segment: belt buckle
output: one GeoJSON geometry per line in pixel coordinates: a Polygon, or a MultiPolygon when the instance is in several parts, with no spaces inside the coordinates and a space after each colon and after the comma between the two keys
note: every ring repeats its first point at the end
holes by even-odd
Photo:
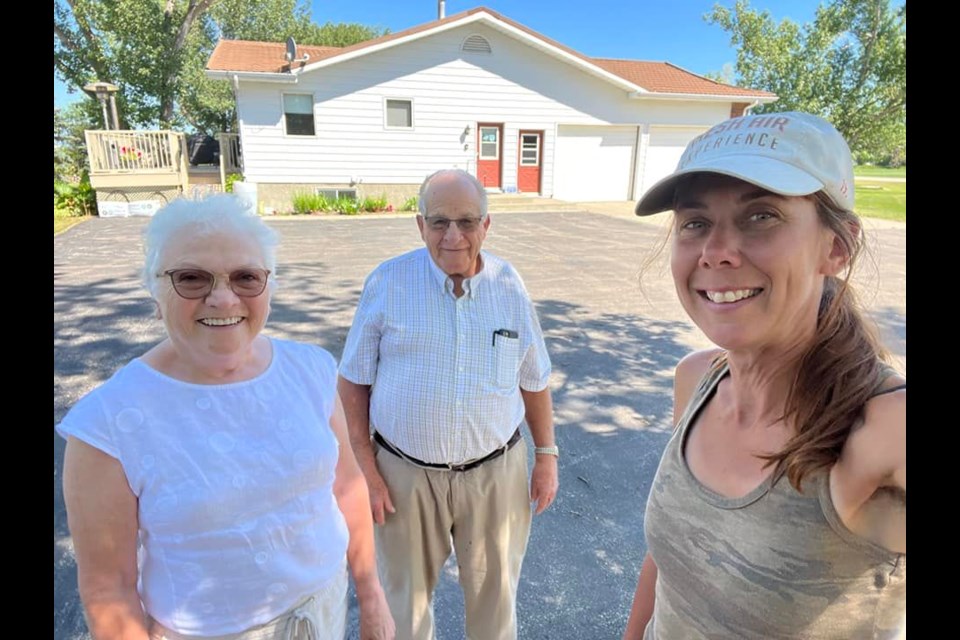
{"type": "Polygon", "coordinates": [[[460,472],[464,471],[468,464],[459,464],[447,463],[447,468],[448,466],[449,471],[456,472],[460,472]]]}

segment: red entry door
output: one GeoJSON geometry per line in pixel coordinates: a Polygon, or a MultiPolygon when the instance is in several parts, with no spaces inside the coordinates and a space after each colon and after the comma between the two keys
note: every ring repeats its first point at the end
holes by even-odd
{"type": "Polygon", "coordinates": [[[477,143],[477,178],[486,187],[500,188],[501,184],[501,172],[502,124],[486,124],[480,123],[477,127],[478,138],[477,143]]]}
{"type": "Polygon", "coordinates": [[[525,193],[540,193],[542,135],[542,131],[519,131],[518,174],[518,191],[525,193]]]}

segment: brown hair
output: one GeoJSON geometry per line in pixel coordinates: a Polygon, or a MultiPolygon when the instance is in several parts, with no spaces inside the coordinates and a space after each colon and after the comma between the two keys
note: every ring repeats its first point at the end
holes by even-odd
{"type": "Polygon", "coordinates": [[[862,415],[866,403],[874,394],[887,373],[888,352],[881,344],[873,327],[864,320],[861,308],[849,283],[850,274],[863,248],[863,231],[856,214],[835,204],[824,192],[812,195],[821,223],[833,231],[848,257],[844,276],[826,276],[818,313],[817,330],[813,341],[799,357],[792,386],[787,396],[783,418],[794,423],[796,433],[778,453],[762,457],[776,465],[776,475],[785,474],[799,492],[804,477],[813,472],[829,468],[838,460],[846,440],[862,415]]]}
{"type": "MultiPolygon", "coordinates": [[[[835,233],[848,258],[842,276],[825,276],[814,339],[795,361],[783,363],[786,368],[793,367],[795,371],[781,419],[793,422],[795,434],[778,453],[761,456],[775,467],[774,478],[786,475],[793,486],[800,492],[803,479],[810,473],[829,468],[838,460],[845,442],[863,414],[864,406],[890,371],[888,352],[880,341],[872,324],[865,319],[849,279],[864,250],[864,237],[859,216],[837,204],[823,191],[807,196],[814,202],[820,222],[835,233]]],[[[654,264],[673,231],[671,229],[644,260],[641,269],[641,290],[643,290],[643,276],[654,264]]],[[[678,182],[674,196],[689,187],[691,181],[703,174],[693,173],[678,182]]],[[[725,354],[720,354],[710,368],[725,365],[725,354]]]]}

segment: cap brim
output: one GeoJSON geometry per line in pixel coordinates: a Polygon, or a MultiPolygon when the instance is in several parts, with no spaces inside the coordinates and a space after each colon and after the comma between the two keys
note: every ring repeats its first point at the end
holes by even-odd
{"type": "Polygon", "coordinates": [[[751,155],[724,155],[711,162],[700,163],[675,172],[657,182],[641,198],[634,209],[637,216],[649,215],[672,209],[676,185],[680,178],[686,175],[698,173],[713,173],[733,177],[758,186],[777,194],[789,196],[802,196],[811,194],[824,189],[824,184],[806,172],[792,165],[770,157],[751,155]]]}

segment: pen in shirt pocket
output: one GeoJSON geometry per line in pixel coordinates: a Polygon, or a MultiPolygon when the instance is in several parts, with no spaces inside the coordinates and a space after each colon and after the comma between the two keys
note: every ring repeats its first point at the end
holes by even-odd
{"type": "Polygon", "coordinates": [[[499,335],[505,338],[510,338],[514,339],[518,338],[518,333],[515,331],[507,329],[500,329],[493,331],[492,346],[496,346],[496,340],[499,335]]]}

